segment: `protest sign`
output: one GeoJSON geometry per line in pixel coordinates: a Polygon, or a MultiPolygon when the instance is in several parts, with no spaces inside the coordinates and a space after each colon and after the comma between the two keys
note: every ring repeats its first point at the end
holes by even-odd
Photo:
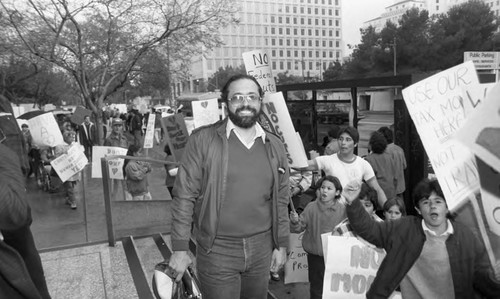
{"type": "Polygon", "coordinates": [[[479,84],[477,75],[473,63],[469,61],[439,73],[416,83],[404,89],[403,94],[404,100],[421,139],[446,198],[450,210],[454,210],[465,202],[466,198],[479,189],[479,178],[472,153],[452,136],[464,125],[468,113],[464,108],[464,100],[466,99],[461,88],[479,84]]]}
{"type": "Polygon", "coordinates": [[[80,124],[84,122],[84,119],[86,115],[90,116],[92,115],[92,111],[80,106],[78,106],[73,113],[70,118],[71,122],[72,122],[79,125],[80,124]]]}
{"type": "MultiPolygon", "coordinates": [[[[327,236],[327,250],[325,253],[325,261],[328,260],[325,264],[325,273],[323,287],[323,299],[343,298],[366,298],[366,292],[368,291],[385,256],[385,252],[381,249],[376,248],[367,245],[354,237],[338,236],[327,236]]],[[[389,298],[396,298],[400,295],[396,292],[389,298]]]]}
{"type": "Polygon", "coordinates": [[[64,154],[55,159],[50,163],[58,175],[62,182],[66,181],[70,178],[84,169],[88,161],[84,153],[78,144],[73,144],[68,150],[67,154],[64,154]]]}
{"type": "Polygon", "coordinates": [[[207,125],[212,124],[220,120],[218,105],[218,101],[216,97],[215,99],[211,99],[200,101],[195,101],[191,102],[194,122],[194,127],[196,128],[207,125]]]}
{"type": "Polygon", "coordinates": [[[184,118],[182,114],[178,113],[164,118],[162,118],[162,125],[165,132],[166,132],[167,142],[174,157],[176,161],[179,161],[181,158],[189,137],[184,118]]]}
{"type": "Polygon", "coordinates": [[[297,136],[282,93],[278,92],[279,93],[269,93],[265,95],[262,104],[262,111],[259,122],[267,130],[277,135],[283,142],[287,154],[288,162],[290,167],[307,167],[307,157],[301,140],[297,136]]]}
{"type": "Polygon", "coordinates": [[[274,78],[272,72],[269,56],[262,50],[253,50],[255,51],[244,52],[242,55],[244,62],[245,67],[248,75],[253,76],[258,82],[262,88],[265,93],[271,92],[272,93],[276,92],[276,86],[274,78]]]}
{"type": "MultiPolygon", "coordinates": [[[[108,156],[126,155],[127,149],[119,147],[99,146],[93,146],[92,157],[92,178],[102,178],[101,159],[108,156]]],[[[123,167],[124,159],[114,159],[108,161],[109,169],[109,177],[112,179],[124,179],[123,171],[123,167]]]]}
{"type": "Polygon", "coordinates": [[[28,123],[30,130],[32,138],[34,144],[40,147],[53,147],[57,145],[63,144],[64,142],[61,132],[53,114],[53,113],[48,112],[32,118],[28,120],[28,123]]]}
{"type": "Polygon", "coordinates": [[[145,136],[144,141],[144,148],[153,148],[154,136],[154,132],[155,119],[156,115],[152,113],[150,113],[148,119],[147,127],[145,136]]]}
{"type": "Polygon", "coordinates": [[[290,233],[289,240],[289,251],[290,249],[289,257],[284,267],[284,274],[285,272],[284,282],[285,284],[303,282],[308,282],[308,269],[307,254],[304,250],[302,246],[302,239],[304,233],[303,232],[299,234],[294,233],[290,233]]]}
{"type": "Polygon", "coordinates": [[[459,140],[472,150],[472,152],[498,171],[500,171],[500,84],[499,82],[492,87],[488,88],[488,86],[482,88],[475,97],[472,92],[473,102],[477,107],[470,116],[456,136],[459,140]]]}

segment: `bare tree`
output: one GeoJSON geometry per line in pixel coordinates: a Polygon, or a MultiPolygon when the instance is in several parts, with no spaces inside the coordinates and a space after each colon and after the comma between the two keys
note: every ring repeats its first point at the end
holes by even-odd
{"type": "MultiPolygon", "coordinates": [[[[199,47],[211,48],[221,42],[218,32],[220,28],[234,21],[235,8],[233,0],[81,0],[77,1],[61,0],[0,0],[2,21],[8,39],[7,44],[22,46],[25,51],[66,71],[73,77],[80,90],[87,107],[95,114],[98,127],[102,127],[102,108],[105,100],[112,94],[119,90],[133,76],[137,62],[150,50],[160,48],[168,43],[170,37],[172,41],[180,39],[184,44],[195,45],[199,47]]],[[[99,129],[99,140],[103,138],[102,133],[99,129]]]]}

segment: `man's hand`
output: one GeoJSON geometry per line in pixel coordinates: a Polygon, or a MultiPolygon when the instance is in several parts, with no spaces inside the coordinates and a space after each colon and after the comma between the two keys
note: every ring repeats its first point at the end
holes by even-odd
{"type": "Polygon", "coordinates": [[[273,253],[272,254],[272,258],[270,271],[273,272],[278,272],[284,265],[286,261],[287,256],[286,253],[286,248],[284,247],[280,247],[280,249],[274,249],[273,253]]]}
{"type": "Polygon", "coordinates": [[[352,203],[359,195],[361,188],[361,184],[357,181],[351,181],[345,186],[344,186],[342,194],[348,203],[352,203]]]}
{"type": "Polygon", "coordinates": [[[176,282],[180,281],[184,273],[188,267],[192,262],[192,261],[187,251],[174,251],[171,257],[170,256],[169,266],[177,272],[176,282]]]}
{"type": "Polygon", "coordinates": [[[297,224],[299,221],[299,217],[298,213],[297,213],[293,211],[291,211],[290,214],[290,222],[293,224],[297,224]]]}

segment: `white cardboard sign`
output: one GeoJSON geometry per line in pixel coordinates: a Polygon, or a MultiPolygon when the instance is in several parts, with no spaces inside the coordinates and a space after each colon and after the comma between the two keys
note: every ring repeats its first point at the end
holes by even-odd
{"type": "Polygon", "coordinates": [[[194,101],[191,103],[192,107],[194,126],[196,128],[207,125],[212,124],[216,122],[220,119],[218,106],[218,102],[217,98],[213,99],[198,101],[194,101]]]}
{"type": "Polygon", "coordinates": [[[473,63],[470,61],[451,68],[411,85],[403,90],[403,96],[409,112],[414,122],[427,154],[445,195],[450,210],[454,210],[465,202],[466,198],[479,189],[479,177],[473,156],[470,150],[464,146],[453,137],[464,124],[466,120],[468,112],[464,105],[466,98],[463,92],[464,88],[479,84],[477,75],[473,63]]]}
{"type": "Polygon", "coordinates": [[[33,139],[33,143],[41,147],[53,147],[64,143],[62,135],[58,125],[54,117],[53,113],[49,112],[30,119],[28,120],[28,124],[30,129],[31,135],[33,139]]]}
{"type": "Polygon", "coordinates": [[[284,282],[285,284],[303,282],[308,282],[308,269],[307,254],[304,250],[302,246],[302,239],[304,233],[303,232],[299,234],[294,233],[290,233],[289,242],[289,248],[290,250],[289,257],[284,267],[284,274],[285,272],[284,282]]]}
{"type": "MultiPolygon", "coordinates": [[[[94,146],[92,154],[92,178],[102,178],[101,158],[108,156],[122,155],[126,155],[127,149],[119,147],[99,146],[94,146]]],[[[123,167],[124,159],[114,159],[112,160],[108,160],[109,171],[109,175],[111,179],[124,179],[123,171],[123,167]]]]}
{"type": "Polygon", "coordinates": [[[245,67],[248,75],[253,76],[259,83],[265,93],[272,93],[276,92],[276,84],[272,72],[269,55],[262,50],[253,50],[255,51],[244,52],[242,55],[244,62],[245,67]]]}
{"type": "Polygon", "coordinates": [[[58,175],[62,182],[66,181],[74,175],[78,173],[83,170],[88,162],[88,160],[78,144],[75,144],[69,148],[67,153],[60,156],[52,161],[51,164],[58,175]]]}
{"type": "Polygon", "coordinates": [[[152,113],[150,113],[148,119],[147,127],[145,136],[144,141],[144,148],[153,148],[154,137],[154,133],[155,119],[156,115],[152,113]]]}

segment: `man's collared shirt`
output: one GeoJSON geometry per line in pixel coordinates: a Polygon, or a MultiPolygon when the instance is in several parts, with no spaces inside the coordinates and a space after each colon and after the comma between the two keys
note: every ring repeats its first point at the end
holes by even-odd
{"type": "MultiPolygon", "coordinates": [[[[454,230],[452,224],[450,220],[447,220],[447,230],[440,235],[441,236],[446,235],[450,235],[454,233],[454,230]]],[[[426,232],[427,232],[432,235],[437,236],[438,236],[435,232],[430,229],[425,223],[423,219],[422,221],[422,227],[425,233],[426,232]]]]}
{"type": "Polygon", "coordinates": [[[258,123],[255,123],[254,127],[255,129],[255,134],[253,138],[247,143],[244,139],[238,132],[239,131],[235,130],[236,126],[228,117],[228,120],[226,130],[226,137],[229,139],[230,134],[233,129],[235,134],[245,147],[249,149],[254,145],[256,139],[260,137],[264,143],[265,145],[265,141],[266,133],[258,123]]]}

